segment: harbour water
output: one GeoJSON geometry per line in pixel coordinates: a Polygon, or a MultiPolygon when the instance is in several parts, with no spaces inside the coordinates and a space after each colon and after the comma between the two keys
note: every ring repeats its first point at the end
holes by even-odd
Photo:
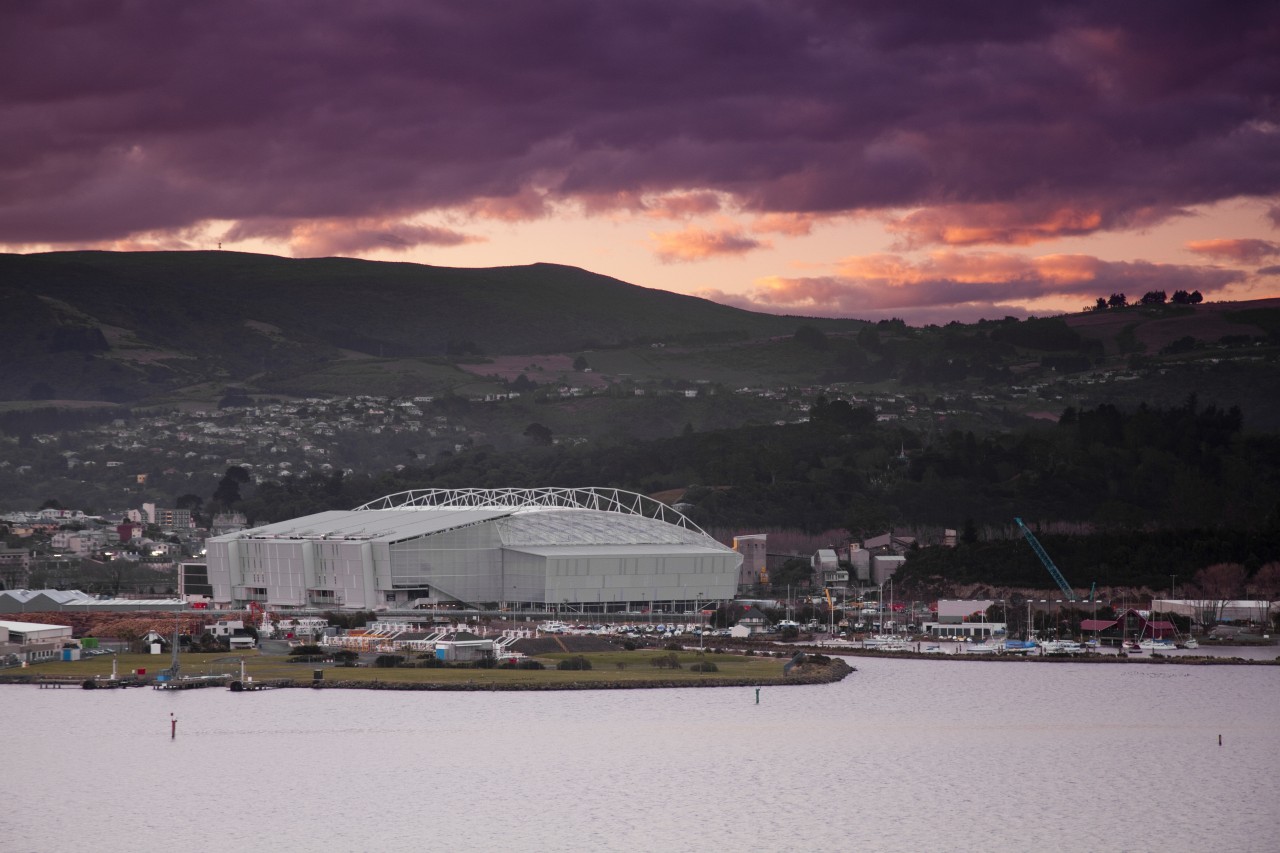
{"type": "Polygon", "coordinates": [[[0,851],[23,853],[84,849],[103,853],[258,848],[276,851],[924,851],[1018,851],[1053,848],[1093,851],[1274,851],[1280,848],[1280,667],[1056,664],[855,658],[858,671],[836,685],[785,688],[746,688],[506,693],[275,690],[241,695],[227,691],[43,691],[30,687],[0,687],[0,716],[5,722],[5,799],[0,811],[0,851]]]}

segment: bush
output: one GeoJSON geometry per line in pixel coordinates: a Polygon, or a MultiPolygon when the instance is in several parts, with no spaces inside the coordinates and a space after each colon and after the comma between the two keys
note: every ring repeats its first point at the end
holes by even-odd
{"type": "Polygon", "coordinates": [[[518,662],[504,662],[498,665],[498,668],[514,670],[542,670],[546,668],[541,662],[531,659],[525,659],[518,662]]]}
{"type": "Polygon", "coordinates": [[[678,643],[672,642],[664,645],[664,649],[668,651],[678,652],[683,650],[683,647],[678,643]]]}
{"type": "Polygon", "coordinates": [[[714,662],[708,661],[701,661],[693,663],[690,667],[690,671],[695,672],[718,672],[718,667],[714,662]]]}
{"type": "Polygon", "coordinates": [[[319,645],[313,644],[304,644],[291,647],[289,656],[306,655],[314,656],[317,655],[325,655],[325,651],[319,645]]]}
{"type": "Polygon", "coordinates": [[[581,655],[577,655],[560,661],[557,665],[557,670],[592,670],[591,662],[581,655]]]}
{"type": "Polygon", "coordinates": [[[387,654],[381,654],[376,657],[372,665],[381,668],[393,668],[404,662],[405,658],[401,655],[387,654]]]}
{"type": "Polygon", "coordinates": [[[623,648],[628,651],[633,651],[638,648],[637,644],[632,641],[628,640],[623,642],[623,648]]]}
{"type": "Polygon", "coordinates": [[[663,655],[659,655],[655,656],[650,659],[650,665],[657,668],[663,668],[680,669],[681,665],[676,654],[674,652],[663,655]]]}
{"type": "Polygon", "coordinates": [[[355,666],[358,656],[358,652],[351,650],[341,650],[333,653],[332,658],[337,665],[347,667],[355,666]]]}

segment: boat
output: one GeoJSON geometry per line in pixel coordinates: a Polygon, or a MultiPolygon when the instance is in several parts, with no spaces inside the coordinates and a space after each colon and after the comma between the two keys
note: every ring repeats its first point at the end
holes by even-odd
{"type": "Polygon", "coordinates": [[[1186,649],[1199,649],[1199,642],[1192,636],[1189,635],[1181,641],[1180,647],[1186,649]]]}
{"type": "Polygon", "coordinates": [[[864,639],[863,643],[863,648],[885,651],[904,651],[909,650],[907,646],[902,640],[895,637],[884,635],[878,635],[864,639]]]}
{"type": "Polygon", "coordinates": [[[1139,642],[1139,646],[1141,650],[1156,653],[1168,653],[1173,651],[1177,648],[1171,640],[1163,639],[1144,639],[1139,642]]]}
{"type": "Polygon", "coordinates": [[[993,654],[998,652],[997,648],[989,643],[985,642],[980,642],[976,643],[970,643],[967,647],[967,652],[975,654],[993,654]]]}
{"type": "Polygon", "coordinates": [[[1037,649],[1037,645],[1034,641],[1024,640],[1005,640],[1000,649],[1000,653],[1007,654],[1027,654],[1037,649]]]}
{"type": "Polygon", "coordinates": [[[922,653],[927,654],[943,654],[945,653],[939,645],[928,645],[923,648],[922,653]]]}

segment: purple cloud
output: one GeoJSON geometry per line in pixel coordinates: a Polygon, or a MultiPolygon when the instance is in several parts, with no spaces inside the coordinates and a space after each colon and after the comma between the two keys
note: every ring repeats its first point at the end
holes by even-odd
{"type": "MultiPolygon", "coordinates": [[[[1241,196],[1268,198],[1280,194],[1280,6],[1272,2],[1166,4],[969,2],[844,4],[816,0],[759,4],[714,0],[576,0],[490,5],[453,0],[374,0],[367,3],[235,0],[205,5],[103,0],[99,3],[3,4],[0,20],[0,242],[75,244],[185,228],[207,221],[306,223],[403,223],[419,212],[451,208],[501,216],[545,216],[547,203],[710,191],[727,194],[752,214],[812,214],[908,208],[926,211],[900,225],[916,244],[950,242],[948,234],[1009,243],[1157,222],[1195,205],[1241,196]]],[[[335,242],[360,249],[381,239],[432,242],[443,235],[403,226],[335,242]]]]}
{"type": "Polygon", "coordinates": [[[1036,258],[1000,253],[965,254],[944,251],[921,262],[912,262],[895,255],[862,256],[846,259],[837,275],[767,279],[755,291],[735,299],[720,293],[699,294],[745,308],[773,313],[878,318],[893,316],[913,322],[943,322],[954,319],[1026,315],[1025,309],[1013,310],[1017,304],[1041,298],[1078,299],[1080,308],[1098,297],[1117,292],[1139,295],[1152,290],[1199,290],[1211,295],[1248,278],[1242,271],[1217,268],[1143,262],[1114,262],[1083,255],[1053,255],[1036,258]]]}

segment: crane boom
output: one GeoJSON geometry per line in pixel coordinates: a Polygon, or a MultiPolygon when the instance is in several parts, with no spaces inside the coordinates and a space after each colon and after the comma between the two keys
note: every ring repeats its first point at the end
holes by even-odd
{"type": "Polygon", "coordinates": [[[1075,602],[1076,597],[1074,592],[1033,533],[1023,522],[1021,518],[1015,518],[1015,521],[1020,528],[1021,532],[1063,592],[1068,601],[1075,602]]]}

